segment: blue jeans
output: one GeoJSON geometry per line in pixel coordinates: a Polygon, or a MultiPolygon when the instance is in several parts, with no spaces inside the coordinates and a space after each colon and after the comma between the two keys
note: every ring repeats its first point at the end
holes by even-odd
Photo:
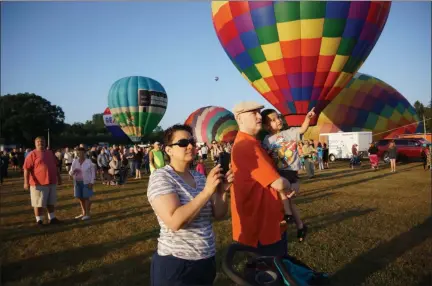
{"type": "Polygon", "coordinates": [[[135,165],[133,160],[129,160],[129,162],[130,176],[135,176],[135,165]]]}
{"type": "Polygon", "coordinates": [[[311,178],[314,176],[314,167],[315,169],[312,159],[308,158],[306,158],[305,161],[305,166],[307,174],[308,177],[311,178]]]}

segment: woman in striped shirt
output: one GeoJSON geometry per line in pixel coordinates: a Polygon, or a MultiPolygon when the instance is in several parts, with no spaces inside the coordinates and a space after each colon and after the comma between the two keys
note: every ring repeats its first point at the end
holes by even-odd
{"type": "Polygon", "coordinates": [[[207,179],[201,174],[189,168],[196,154],[196,142],[192,134],[192,129],[186,125],[175,125],[165,130],[164,139],[165,151],[169,158],[170,163],[166,166],[155,171],[150,177],[147,193],[148,199],[157,217],[160,227],[157,250],[152,257],[151,270],[151,285],[155,286],[172,285],[212,285],[216,275],[215,258],[215,238],[212,225],[213,218],[218,219],[224,218],[228,211],[227,192],[233,180],[233,174],[231,170],[224,175],[220,166],[216,166],[209,172],[207,179]]]}

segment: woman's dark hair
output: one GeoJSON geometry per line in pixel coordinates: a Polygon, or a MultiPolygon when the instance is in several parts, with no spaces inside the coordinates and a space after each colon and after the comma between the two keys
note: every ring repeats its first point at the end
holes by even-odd
{"type": "Polygon", "coordinates": [[[165,130],[164,133],[163,140],[164,146],[167,146],[174,143],[171,141],[173,140],[174,134],[178,131],[185,131],[191,134],[192,136],[193,132],[192,129],[189,125],[181,124],[178,124],[174,125],[165,130]]]}
{"type": "Polygon", "coordinates": [[[76,151],[81,152],[86,152],[85,148],[81,147],[80,147],[76,149],[78,150],[76,151]]]}
{"type": "Polygon", "coordinates": [[[322,145],[320,141],[317,146],[318,147],[322,147],[322,145]]]}
{"type": "Polygon", "coordinates": [[[277,111],[273,109],[264,109],[261,113],[262,119],[262,123],[265,125],[267,125],[269,121],[268,115],[273,114],[271,113],[276,113],[277,115],[277,111]]]}

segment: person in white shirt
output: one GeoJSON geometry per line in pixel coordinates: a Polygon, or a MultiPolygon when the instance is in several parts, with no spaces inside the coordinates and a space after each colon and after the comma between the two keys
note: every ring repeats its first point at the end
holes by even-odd
{"type": "Polygon", "coordinates": [[[202,148],[204,147],[197,147],[198,151],[198,155],[199,159],[202,159],[202,148]]]}
{"type": "Polygon", "coordinates": [[[68,147],[65,148],[64,158],[65,168],[68,173],[70,169],[73,161],[74,155],[72,152],[70,152],[68,147]]]}
{"type": "Polygon", "coordinates": [[[93,195],[93,187],[95,179],[95,167],[90,159],[86,159],[85,154],[85,149],[81,147],[77,149],[77,158],[72,162],[71,169],[68,173],[73,176],[74,182],[74,197],[80,201],[80,205],[82,210],[82,214],[74,218],[78,219],[86,220],[90,219],[90,215],[91,203],[90,199],[93,195]]]}
{"type": "Polygon", "coordinates": [[[206,160],[208,155],[208,147],[206,143],[203,143],[205,144],[201,147],[200,152],[201,150],[201,155],[203,160],[206,160]]]}

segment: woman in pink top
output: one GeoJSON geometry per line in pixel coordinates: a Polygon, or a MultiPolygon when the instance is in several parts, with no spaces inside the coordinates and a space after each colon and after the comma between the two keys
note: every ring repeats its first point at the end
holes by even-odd
{"type": "Polygon", "coordinates": [[[91,203],[90,199],[93,195],[93,188],[95,177],[95,167],[91,160],[85,158],[85,149],[80,147],[77,151],[77,157],[72,163],[71,168],[69,174],[73,176],[74,182],[74,195],[80,202],[82,214],[74,218],[78,219],[86,220],[90,219],[90,213],[91,203]]]}
{"type": "Polygon", "coordinates": [[[200,173],[205,176],[207,176],[206,171],[205,164],[204,166],[203,160],[201,157],[198,161],[198,163],[196,167],[196,171],[200,173]]]}

